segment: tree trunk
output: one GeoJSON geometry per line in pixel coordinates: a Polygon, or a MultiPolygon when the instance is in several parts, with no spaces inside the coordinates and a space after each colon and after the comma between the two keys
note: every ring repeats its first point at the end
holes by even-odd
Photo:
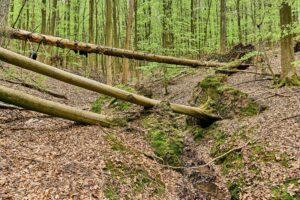
{"type": "Polygon", "coordinates": [[[221,53],[225,53],[226,49],[226,41],[227,43],[226,38],[227,38],[226,23],[226,0],[220,0],[221,2],[221,11],[220,28],[220,49],[221,53]]]}
{"type": "MultiPolygon", "coordinates": [[[[112,1],[110,0],[106,0],[106,16],[105,33],[105,45],[110,46],[112,46],[112,1]]],[[[112,73],[112,59],[109,55],[106,59],[106,77],[107,83],[108,85],[112,85],[113,80],[112,73]]]]}
{"type": "Polygon", "coordinates": [[[108,126],[113,125],[112,119],[106,116],[82,110],[72,107],[58,103],[47,100],[42,99],[25,93],[2,86],[0,86],[0,100],[6,103],[12,104],[20,107],[39,112],[51,115],[52,116],[58,117],[74,121],[87,124],[93,124],[97,125],[108,126]]]}
{"type": "MultiPolygon", "coordinates": [[[[163,63],[196,67],[200,66],[207,67],[225,67],[229,65],[227,63],[213,62],[208,62],[175,57],[158,55],[148,53],[138,52],[116,48],[109,47],[86,43],[74,41],[57,37],[34,33],[23,30],[8,28],[8,32],[11,38],[17,39],[25,41],[29,40],[29,41],[37,43],[43,42],[43,44],[48,45],[80,51],[84,51],[88,53],[94,53],[101,54],[123,58],[126,58],[154,62],[163,63]]],[[[240,63],[236,63],[236,67],[240,65],[240,63]]]]}
{"type": "Polygon", "coordinates": [[[281,42],[281,72],[280,83],[279,85],[280,87],[285,85],[289,86],[290,85],[300,85],[300,81],[296,73],[296,67],[291,63],[295,60],[294,56],[293,43],[293,37],[291,29],[292,23],[292,11],[291,7],[288,2],[283,2],[280,9],[280,16],[281,34],[282,32],[280,44],[281,42]]]}
{"type": "MultiPolygon", "coordinates": [[[[9,5],[10,1],[8,0],[1,0],[0,7],[0,31],[5,34],[4,30],[6,26],[7,19],[7,15],[9,12],[9,5]]],[[[4,38],[2,34],[0,34],[0,46],[3,46],[4,42],[4,38]]]]}
{"type": "Polygon", "coordinates": [[[240,9],[241,11],[240,6],[240,4],[241,0],[236,0],[236,7],[237,13],[237,17],[238,31],[239,43],[242,43],[242,37],[241,22],[241,14],[240,9]]]}
{"type": "MultiPolygon", "coordinates": [[[[131,32],[132,28],[132,24],[134,12],[134,1],[136,0],[128,0],[129,5],[128,6],[128,12],[127,23],[126,34],[125,45],[125,49],[129,49],[130,47],[131,32]]],[[[129,59],[125,58],[124,61],[123,68],[122,83],[126,84],[128,83],[129,69],[129,59]]]]}
{"type": "MultiPolygon", "coordinates": [[[[39,62],[24,56],[17,54],[13,52],[0,47],[0,60],[40,74],[74,85],[96,92],[106,95],[110,96],[142,106],[147,107],[152,107],[159,104],[160,101],[152,99],[139,95],[135,94],[116,88],[110,86],[105,84],[76,75],[70,73],[56,68],[39,62]]],[[[177,104],[171,104],[171,109],[175,112],[183,114],[188,115],[206,120],[214,121],[219,119],[219,117],[213,115],[203,108],[194,107],[177,104]]]]}
{"type": "Polygon", "coordinates": [[[172,0],[163,0],[163,9],[164,13],[163,20],[163,29],[162,40],[163,48],[169,48],[167,49],[174,48],[174,35],[172,31],[172,21],[171,23],[172,17],[172,0]]]}

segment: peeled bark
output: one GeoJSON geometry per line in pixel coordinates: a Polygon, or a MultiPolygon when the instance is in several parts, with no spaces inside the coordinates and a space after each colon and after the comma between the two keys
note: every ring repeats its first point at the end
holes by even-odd
{"type": "Polygon", "coordinates": [[[47,100],[42,99],[25,93],[2,86],[0,86],[0,100],[6,103],[10,104],[31,110],[51,115],[52,116],[58,117],[78,122],[88,124],[93,124],[97,125],[108,126],[113,125],[112,119],[108,117],[103,115],[90,112],[81,110],[77,108],[72,107],[58,103],[47,100]]]}
{"type": "MultiPolygon", "coordinates": [[[[139,95],[135,94],[104,84],[98,82],[87,78],[76,75],[70,73],[31,59],[13,52],[0,47],[0,60],[40,74],[74,85],[96,92],[120,99],[126,101],[139,105],[146,107],[152,107],[159,104],[161,101],[152,99],[139,95]]],[[[220,119],[218,117],[210,114],[207,110],[195,107],[188,106],[177,104],[171,104],[171,109],[175,112],[199,118],[214,120],[220,119]]]]}
{"type": "Polygon", "coordinates": [[[11,28],[7,28],[11,38],[27,41],[28,40],[32,42],[38,43],[42,42],[45,45],[56,46],[62,48],[67,48],[72,50],[83,51],[90,53],[94,53],[112,56],[140,60],[154,62],[171,64],[188,66],[195,67],[201,66],[206,67],[223,67],[227,66],[227,63],[213,62],[208,62],[175,57],[158,55],[148,53],[138,52],[130,50],[126,50],[118,48],[114,48],[106,46],[92,44],[68,40],[68,39],[41,34],[29,32],[29,31],[13,29],[11,28]]]}

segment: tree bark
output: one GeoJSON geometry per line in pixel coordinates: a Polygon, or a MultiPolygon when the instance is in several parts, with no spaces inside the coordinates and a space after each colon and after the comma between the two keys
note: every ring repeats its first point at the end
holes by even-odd
{"type": "MultiPolygon", "coordinates": [[[[125,49],[129,49],[130,47],[131,32],[132,28],[132,24],[134,12],[134,1],[136,0],[128,0],[129,5],[128,6],[128,12],[127,23],[126,34],[125,45],[125,49]]],[[[124,61],[123,68],[122,83],[128,84],[129,68],[129,59],[125,58],[124,61]]]]}
{"type": "Polygon", "coordinates": [[[108,126],[113,125],[112,118],[103,115],[90,112],[58,103],[47,100],[42,99],[25,93],[2,86],[0,86],[0,100],[6,103],[10,104],[31,110],[51,115],[52,116],[58,117],[78,122],[88,124],[93,124],[97,125],[108,126]]]}
{"type": "Polygon", "coordinates": [[[203,66],[204,67],[225,67],[229,64],[225,63],[215,62],[208,62],[175,57],[158,55],[148,53],[138,52],[105,46],[98,45],[68,40],[68,39],[41,34],[33,33],[28,31],[9,28],[8,27],[8,31],[11,38],[27,41],[28,40],[32,42],[38,43],[42,42],[45,45],[56,46],[62,48],[67,48],[72,50],[83,51],[90,53],[94,53],[112,56],[133,59],[146,61],[171,64],[188,66],[193,67],[203,66]]]}
{"type": "Polygon", "coordinates": [[[221,53],[225,53],[226,49],[226,40],[227,36],[225,35],[227,35],[226,30],[226,0],[221,0],[221,11],[220,28],[220,49],[221,53]]]}
{"type": "MultiPolygon", "coordinates": [[[[105,45],[110,46],[112,46],[112,1],[110,0],[106,0],[106,15],[105,32],[105,45]]],[[[108,85],[112,85],[113,80],[112,73],[112,59],[109,55],[106,59],[106,80],[108,85]]]]}
{"type": "MultiPolygon", "coordinates": [[[[70,73],[31,59],[0,47],[0,60],[40,74],[74,85],[96,92],[100,93],[139,105],[146,107],[152,107],[159,104],[161,101],[152,99],[139,95],[135,94],[104,84],[76,75],[70,73]]],[[[188,106],[177,104],[171,104],[171,109],[175,112],[199,118],[208,119],[214,121],[220,118],[213,115],[204,109],[188,106]]]]}
{"type": "Polygon", "coordinates": [[[4,42],[4,38],[3,35],[5,35],[5,30],[4,30],[6,26],[7,19],[7,15],[9,12],[9,5],[10,1],[8,0],[1,0],[0,7],[0,32],[1,30],[0,39],[0,46],[3,46],[4,42]]]}
{"type": "Polygon", "coordinates": [[[291,7],[288,2],[283,2],[280,9],[280,13],[281,37],[281,42],[280,40],[281,46],[281,75],[280,80],[281,78],[280,86],[287,85],[300,85],[300,81],[296,73],[296,66],[293,66],[292,62],[294,62],[295,58],[294,59],[293,40],[293,35],[291,30],[292,22],[292,11],[291,7]]]}

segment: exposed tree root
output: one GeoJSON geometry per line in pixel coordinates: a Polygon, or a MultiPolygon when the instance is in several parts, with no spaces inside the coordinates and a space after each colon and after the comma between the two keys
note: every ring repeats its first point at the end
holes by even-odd
{"type": "Polygon", "coordinates": [[[287,78],[280,80],[280,82],[274,87],[279,88],[283,87],[287,86],[285,87],[296,86],[300,86],[300,78],[296,75],[292,76],[291,78],[287,78]]]}

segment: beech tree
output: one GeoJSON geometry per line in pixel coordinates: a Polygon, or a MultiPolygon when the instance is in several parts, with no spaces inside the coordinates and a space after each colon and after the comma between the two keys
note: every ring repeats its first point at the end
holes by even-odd
{"type": "Polygon", "coordinates": [[[296,66],[292,64],[295,61],[293,45],[293,36],[291,28],[292,28],[292,11],[291,6],[289,2],[284,1],[281,5],[280,12],[281,37],[280,43],[281,45],[281,74],[279,87],[286,85],[288,86],[291,85],[300,85],[300,81],[298,76],[297,75],[296,70],[296,66]]]}

